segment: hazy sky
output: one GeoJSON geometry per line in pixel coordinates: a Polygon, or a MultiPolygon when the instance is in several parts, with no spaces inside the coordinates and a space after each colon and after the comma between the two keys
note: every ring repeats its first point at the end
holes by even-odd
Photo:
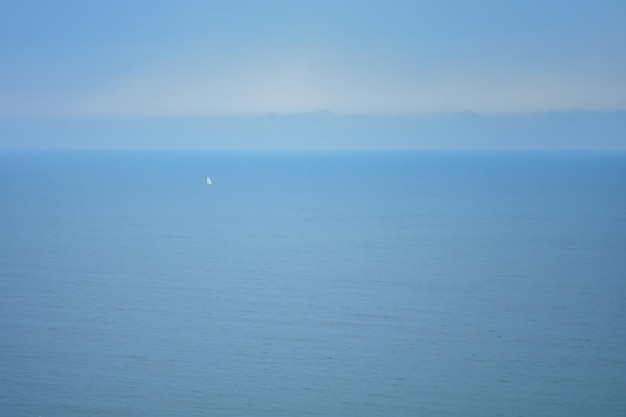
{"type": "Polygon", "coordinates": [[[228,2],[131,0],[119,1],[20,0],[0,2],[0,86],[3,115],[146,116],[289,113],[327,109],[337,113],[404,113],[449,111],[514,112],[578,109],[609,110],[626,108],[626,1],[529,0],[517,1],[293,1],[228,2]]]}
{"type": "Polygon", "coordinates": [[[0,121],[42,119],[203,117],[299,113],[327,109],[334,114],[413,115],[465,111],[505,114],[578,109],[600,111],[626,109],[626,1],[539,0],[407,1],[259,1],[57,0],[3,0],[0,9],[0,121]]]}

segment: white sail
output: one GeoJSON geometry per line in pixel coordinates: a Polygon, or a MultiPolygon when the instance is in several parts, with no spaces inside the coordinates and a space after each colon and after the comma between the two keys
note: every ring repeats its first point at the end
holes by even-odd
{"type": "Polygon", "coordinates": [[[210,177],[207,177],[206,183],[208,184],[206,185],[211,185],[212,183],[210,177]]]}

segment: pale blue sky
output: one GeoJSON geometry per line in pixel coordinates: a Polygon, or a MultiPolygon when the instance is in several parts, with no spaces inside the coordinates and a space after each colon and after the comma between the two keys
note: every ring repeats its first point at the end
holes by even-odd
{"type": "Polygon", "coordinates": [[[0,0],[0,122],[51,119],[93,119],[252,116],[269,114],[295,114],[326,109],[337,115],[423,115],[472,111],[481,114],[523,114],[536,112],[581,110],[610,111],[626,109],[626,1],[533,0],[519,1],[260,1],[252,2],[168,1],[0,0]]]}

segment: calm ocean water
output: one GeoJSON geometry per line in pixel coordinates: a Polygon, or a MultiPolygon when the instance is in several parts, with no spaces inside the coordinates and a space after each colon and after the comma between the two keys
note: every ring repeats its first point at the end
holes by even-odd
{"type": "Polygon", "coordinates": [[[626,154],[470,153],[312,153],[0,152],[0,415],[32,417],[117,416],[360,416],[625,416],[626,405],[626,154]]]}

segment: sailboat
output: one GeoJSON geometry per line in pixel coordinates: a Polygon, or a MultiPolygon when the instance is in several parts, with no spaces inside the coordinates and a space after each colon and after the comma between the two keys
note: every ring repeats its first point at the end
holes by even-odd
{"type": "Polygon", "coordinates": [[[207,185],[211,185],[212,183],[210,177],[207,176],[207,177],[206,181],[207,185]]]}

